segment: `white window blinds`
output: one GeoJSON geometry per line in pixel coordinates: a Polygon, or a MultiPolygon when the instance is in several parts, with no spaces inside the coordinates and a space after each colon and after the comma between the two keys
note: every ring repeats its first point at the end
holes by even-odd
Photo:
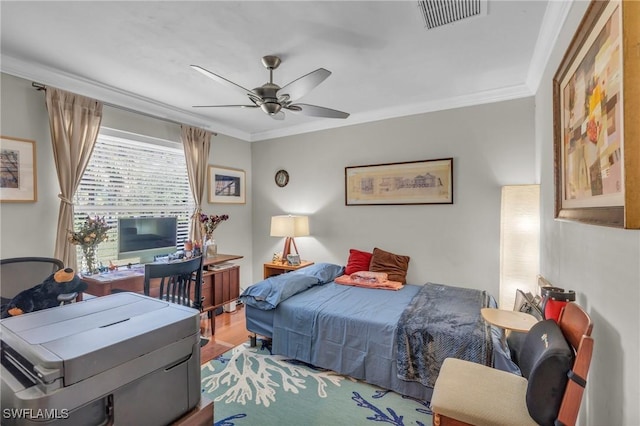
{"type": "Polygon", "coordinates": [[[161,140],[142,141],[135,137],[126,138],[108,135],[101,133],[98,137],[93,153],[74,198],[75,210],[74,221],[77,229],[88,215],[105,217],[108,224],[114,228],[109,231],[109,239],[98,246],[97,258],[105,266],[118,255],[117,232],[118,217],[154,217],[177,216],[178,222],[177,249],[182,249],[184,240],[188,237],[189,220],[194,208],[194,202],[190,191],[183,147],[178,143],[161,140]]]}

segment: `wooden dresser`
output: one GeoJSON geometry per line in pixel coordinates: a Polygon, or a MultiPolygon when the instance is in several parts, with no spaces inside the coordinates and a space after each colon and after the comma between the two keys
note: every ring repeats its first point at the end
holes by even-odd
{"type": "MultiPolygon", "coordinates": [[[[238,298],[240,293],[240,266],[229,262],[243,258],[239,255],[219,254],[204,258],[203,265],[203,278],[202,291],[203,301],[202,312],[208,312],[211,319],[211,330],[215,333],[215,315],[213,311],[217,308],[238,298]]],[[[131,268],[92,276],[81,277],[88,285],[86,293],[99,297],[111,294],[113,289],[143,293],[144,281],[144,266],[140,265],[131,268]]]]}

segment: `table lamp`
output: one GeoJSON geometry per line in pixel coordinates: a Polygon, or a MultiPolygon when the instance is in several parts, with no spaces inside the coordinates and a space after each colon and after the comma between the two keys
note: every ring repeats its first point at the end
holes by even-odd
{"type": "Polygon", "coordinates": [[[295,237],[307,236],[310,235],[309,230],[308,216],[280,215],[271,217],[271,225],[270,236],[275,237],[286,237],[282,257],[282,262],[286,261],[288,254],[291,254],[291,245],[293,245],[296,254],[299,254],[294,238],[295,237]]]}

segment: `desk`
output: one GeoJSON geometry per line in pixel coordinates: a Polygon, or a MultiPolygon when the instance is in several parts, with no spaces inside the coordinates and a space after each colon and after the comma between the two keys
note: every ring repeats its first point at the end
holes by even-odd
{"type": "Polygon", "coordinates": [[[538,322],[538,319],[531,315],[523,312],[505,310],[493,308],[481,308],[481,314],[486,321],[491,324],[507,330],[511,330],[521,332],[528,332],[531,327],[538,322]]]}
{"type": "MultiPolygon", "coordinates": [[[[210,312],[212,334],[215,333],[215,315],[211,311],[239,297],[239,265],[228,266],[224,264],[244,257],[239,255],[217,254],[217,255],[203,258],[202,291],[203,302],[202,312],[210,312]]],[[[143,293],[144,281],[144,265],[140,265],[127,269],[121,268],[122,270],[84,277],[81,278],[88,286],[86,292],[95,296],[103,296],[111,294],[113,289],[143,293]]]]}

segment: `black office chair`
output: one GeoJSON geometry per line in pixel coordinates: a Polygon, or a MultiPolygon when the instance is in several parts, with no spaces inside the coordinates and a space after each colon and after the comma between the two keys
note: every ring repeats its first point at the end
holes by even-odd
{"type": "MultiPolygon", "coordinates": [[[[202,307],[202,273],[203,257],[199,256],[189,260],[167,263],[151,263],[145,265],[144,290],[144,295],[156,297],[160,299],[190,307],[201,311],[202,307]],[[151,286],[151,281],[155,279],[160,279],[159,287],[151,286]]],[[[208,339],[201,338],[201,346],[208,344],[208,339]]]]}
{"type": "MultiPolygon", "coordinates": [[[[22,291],[42,283],[47,277],[65,267],[63,263],[60,259],[45,257],[21,257],[17,258],[0,259],[0,276],[1,290],[0,294],[1,306],[10,302],[12,298],[22,291]]],[[[58,300],[60,304],[69,303],[77,298],[77,293],[66,293],[58,296],[58,300]]]]}

